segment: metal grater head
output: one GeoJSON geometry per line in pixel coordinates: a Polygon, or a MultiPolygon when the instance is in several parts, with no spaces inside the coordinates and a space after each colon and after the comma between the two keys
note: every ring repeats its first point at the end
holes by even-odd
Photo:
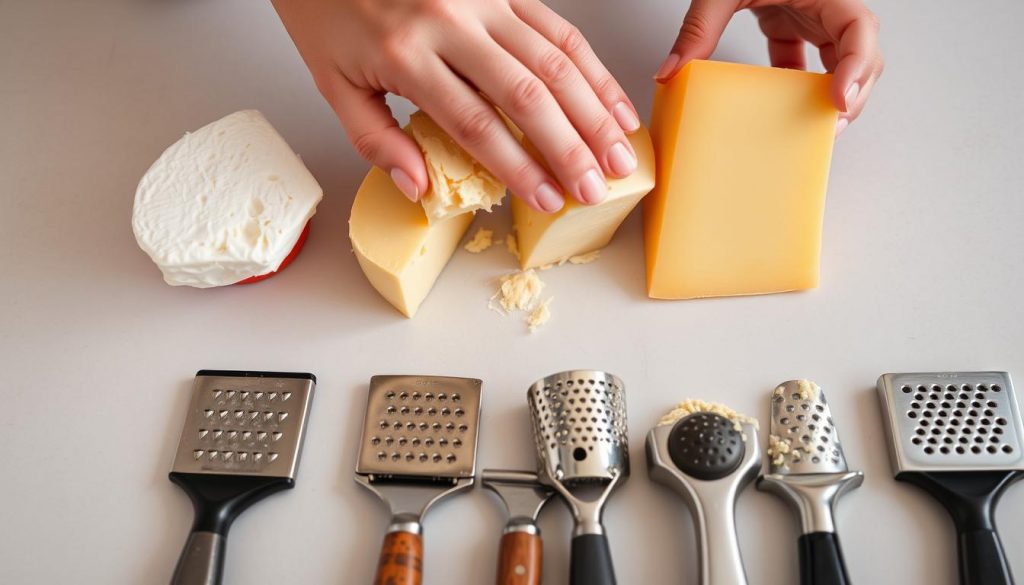
{"type": "Polygon", "coordinates": [[[628,436],[624,385],[620,379],[606,372],[590,370],[573,370],[552,375],[536,382],[528,389],[528,399],[540,465],[549,478],[567,485],[592,482],[607,483],[622,475],[629,476],[628,436]]]}
{"type": "Polygon", "coordinates": [[[1024,470],[1024,449],[1022,445],[1024,429],[1009,375],[1005,372],[887,373],[879,378],[878,385],[894,474],[906,472],[1024,470]]]}
{"type": "Polygon", "coordinates": [[[826,396],[818,385],[808,380],[791,380],[780,385],[773,391],[771,401],[772,414],[770,426],[769,463],[770,473],[783,475],[792,474],[841,473],[848,471],[848,467],[826,396]]]}
{"type": "Polygon", "coordinates": [[[173,472],[180,473],[259,476],[295,478],[315,381],[311,374],[219,371],[204,370],[197,373],[193,387],[192,397],[173,465],[173,472]]]}
{"type": "Polygon", "coordinates": [[[356,473],[365,476],[371,481],[388,480],[451,483],[474,476],[480,412],[482,381],[477,379],[449,377],[402,375],[385,375],[371,378],[356,473]]]}

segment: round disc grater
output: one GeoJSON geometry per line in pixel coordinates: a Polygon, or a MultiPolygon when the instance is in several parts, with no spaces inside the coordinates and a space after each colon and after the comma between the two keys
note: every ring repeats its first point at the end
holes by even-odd
{"type": "Polygon", "coordinates": [[[535,382],[527,392],[539,462],[539,477],[541,482],[554,488],[569,506],[575,519],[570,568],[570,584],[575,585],[613,585],[615,578],[607,539],[601,520],[603,508],[609,496],[629,476],[629,463],[625,391],[622,381],[612,374],[593,370],[571,370],[552,375],[535,382]]]}
{"type": "Polygon", "coordinates": [[[891,461],[896,479],[916,485],[936,498],[953,517],[957,529],[960,582],[964,585],[1011,585],[1013,580],[994,521],[994,512],[999,499],[1010,484],[1024,477],[1024,452],[1021,441],[1024,429],[1009,374],[1005,372],[938,372],[886,374],[879,378],[878,385],[891,461]]]}

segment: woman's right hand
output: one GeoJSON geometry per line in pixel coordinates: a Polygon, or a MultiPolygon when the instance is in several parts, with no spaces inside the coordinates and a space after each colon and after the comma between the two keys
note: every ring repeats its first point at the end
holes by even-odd
{"type": "Polygon", "coordinates": [[[360,156],[388,172],[407,197],[416,201],[429,187],[422,155],[415,142],[400,129],[385,101],[386,92],[404,96],[430,115],[454,139],[534,209],[552,212],[563,207],[563,191],[586,205],[602,201],[608,191],[604,176],[629,176],[637,167],[636,156],[625,134],[639,128],[639,116],[628,98],[576,28],[538,0],[274,0],[274,5],[325,98],[330,103],[360,156]],[[542,154],[551,173],[527,154],[488,101],[504,110],[542,154]]]}

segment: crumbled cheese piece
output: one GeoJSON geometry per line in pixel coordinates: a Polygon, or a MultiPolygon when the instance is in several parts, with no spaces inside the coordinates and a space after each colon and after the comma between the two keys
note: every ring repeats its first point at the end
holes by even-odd
{"type": "Polygon", "coordinates": [[[771,459],[771,464],[775,466],[785,466],[787,454],[793,451],[789,442],[773,434],[769,436],[769,445],[766,452],[771,459]]]}
{"type": "Polygon", "coordinates": [[[803,379],[797,381],[798,387],[798,392],[802,400],[809,401],[817,398],[820,388],[817,384],[812,381],[803,379]]]}
{"type": "Polygon", "coordinates": [[[544,271],[549,270],[557,266],[553,263],[549,263],[537,267],[537,270],[544,271]]]}
{"type": "Polygon", "coordinates": [[[742,430],[742,424],[746,423],[751,425],[756,429],[760,428],[757,419],[739,413],[729,407],[722,404],[693,399],[689,399],[680,403],[671,411],[660,419],[658,426],[670,425],[685,417],[698,412],[707,412],[719,415],[730,420],[734,423],[734,428],[738,431],[742,430]]]}
{"type": "Polygon", "coordinates": [[[527,322],[529,329],[531,333],[535,332],[538,328],[547,323],[551,316],[549,306],[554,297],[549,297],[535,308],[528,317],[527,322]]]}
{"type": "Polygon", "coordinates": [[[600,249],[589,252],[569,257],[568,262],[575,265],[586,264],[593,262],[599,258],[601,251],[600,249]]]}
{"type": "Polygon", "coordinates": [[[519,254],[516,236],[512,232],[505,237],[505,243],[507,251],[515,257],[519,259],[519,254]]]}
{"type": "Polygon", "coordinates": [[[545,284],[537,276],[533,269],[507,274],[499,278],[499,289],[491,299],[492,303],[496,298],[506,314],[510,313],[514,310],[533,310],[545,284]]]}
{"type": "Polygon", "coordinates": [[[469,242],[465,244],[464,249],[471,253],[479,253],[491,247],[493,243],[493,231],[485,228],[479,228],[469,242]]]}

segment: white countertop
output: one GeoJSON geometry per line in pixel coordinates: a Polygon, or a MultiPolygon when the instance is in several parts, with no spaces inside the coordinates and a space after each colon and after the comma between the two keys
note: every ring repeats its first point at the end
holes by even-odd
{"type": "MultiPolygon", "coordinates": [[[[534,464],[524,390],[538,377],[572,367],[602,368],[622,376],[628,386],[634,476],[611,500],[605,517],[621,584],[697,583],[691,521],[679,498],[647,479],[642,448],[644,434],[673,403],[688,396],[716,400],[765,418],[768,392],[781,380],[809,376],[827,389],[851,465],[867,473],[865,485],[842,501],[837,520],[852,578],[856,583],[952,585],[955,581],[954,532],[946,513],[924,493],[891,480],[874,386],[878,374],[891,371],[1006,369],[1024,385],[1024,169],[1023,74],[1015,61],[1024,5],[1013,0],[971,3],[876,1],[889,66],[866,113],[839,141],[832,168],[820,289],[809,293],[686,302],[654,302],[644,296],[639,216],[633,215],[599,262],[544,273],[554,300],[552,322],[536,335],[486,309],[492,278],[514,267],[504,251],[456,255],[415,320],[404,320],[368,286],[349,250],[346,223],[351,197],[368,166],[356,158],[267,1],[109,0],[90,2],[0,1],[0,267],[0,471],[0,583],[166,583],[192,520],[189,500],[166,477],[184,416],[193,373],[201,368],[311,371],[320,378],[297,486],[244,512],[232,530],[225,583],[369,584],[386,520],[385,508],[351,479],[367,381],[375,373],[434,373],[480,377],[486,384],[479,466],[529,468],[534,464]],[[291,268],[263,284],[214,290],[169,288],[133,240],[129,217],[136,183],[151,162],[182,133],[241,108],[260,108],[301,155],[327,192],[305,250],[291,268]]],[[[686,4],[679,1],[555,3],[581,27],[646,116],[653,88],[650,77],[670,44],[686,4]]],[[[426,521],[426,584],[476,585],[492,582],[503,512],[491,494],[476,490],[434,509],[426,521]]],[[[739,534],[751,584],[795,584],[797,523],[776,497],[748,489],[738,503],[739,534]]],[[[559,505],[544,512],[546,583],[566,582],[570,517],[559,505]]],[[[1024,484],[1010,489],[997,513],[1005,546],[1018,578],[1024,578],[1024,522],[1024,484]]],[[[722,59],[766,63],[765,49],[749,14],[732,25],[717,54],[722,59]]],[[[504,211],[479,220],[504,234],[508,219],[504,211]]]]}

